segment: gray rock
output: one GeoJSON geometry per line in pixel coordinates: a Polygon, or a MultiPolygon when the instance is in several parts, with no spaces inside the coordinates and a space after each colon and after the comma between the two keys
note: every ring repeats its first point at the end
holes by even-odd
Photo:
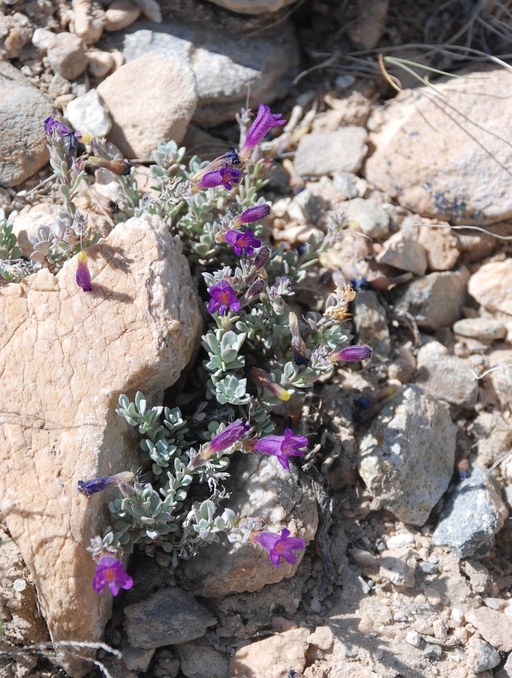
{"type": "Polygon", "coordinates": [[[124,610],[125,618],[125,629],[131,646],[148,649],[187,642],[205,635],[207,627],[216,623],[215,618],[189,594],[178,588],[169,588],[158,591],[143,602],[126,606],[124,610]]]}
{"type": "Polygon", "coordinates": [[[355,306],[354,322],[358,343],[371,345],[375,356],[383,359],[388,358],[391,352],[390,336],[387,321],[387,316],[384,308],[379,302],[377,293],[372,290],[359,290],[356,297],[355,306]]]}
{"type": "Polygon", "coordinates": [[[508,511],[500,495],[500,490],[493,477],[480,467],[474,466],[469,477],[463,480],[455,489],[444,507],[432,538],[434,544],[451,547],[459,558],[481,557],[487,554],[494,542],[494,537],[501,528],[508,515],[508,511]]]}
{"type": "Polygon", "coordinates": [[[80,38],[76,35],[66,32],[55,34],[55,35],[49,47],[47,55],[48,61],[54,72],[57,73],[67,80],[73,80],[83,73],[87,66],[87,58],[84,46],[80,38]]]}
{"type": "Polygon", "coordinates": [[[473,656],[472,667],[475,673],[480,673],[484,671],[488,671],[496,667],[500,663],[501,659],[500,653],[494,648],[484,641],[478,640],[472,644],[473,656]]]}
{"type": "Polygon", "coordinates": [[[418,229],[411,227],[404,227],[396,233],[391,236],[384,244],[382,249],[376,258],[379,263],[389,265],[404,271],[412,272],[416,275],[424,275],[427,269],[427,256],[424,248],[418,241],[418,229]]]}
{"type": "Polygon", "coordinates": [[[269,12],[275,12],[297,1],[295,0],[208,0],[230,11],[246,14],[259,14],[269,12]]]}
{"type": "Polygon", "coordinates": [[[447,407],[433,399],[418,386],[408,386],[388,404],[372,422],[369,431],[362,437],[359,447],[359,472],[370,492],[379,500],[384,508],[390,511],[402,521],[409,524],[424,525],[431,511],[447,488],[453,473],[455,454],[456,427],[451,420],[447,407]]]}
{"type": "Polygon", "coordinates": [[[127,669],[131,671],[146,672],[148,669],[155,652],[154,648],[147,649],[139,648],[134,648],[127,644],[123,644],[122,649],[123,660],[127,669]]]}
{"type": "Polygon", "coordinates": [[[325,174],[333,174],[337,172],[357,172],[361,167],[368,149],[366,144],[367,132],[363,127],[354,127],[348,126],[335,131],[304,135],[300,141],[294,158],[294,169],[300,176],[321,176],[325,174]]]}
{"type": "Polygon", "coordinates": [[[179,144],[183,138],[197,103],[197,97],[194,76],[188,62],[176,56],[172,57],[161,54],[151,53],[122,66],[100,84],[96,90],[108,110],[112,119],[112,128],[109,138],[121,151],[128,158],[150,159],[159,142],[173,139],[179,144]],[[137,96],[129,96],[129,92],[136,92],[137,96]]]}
{"type": "Polygon", "coordinates": [[[156,650],[152,670],[155,678],[176,678],[180,672],[180,662],[179,657],[175,656],[174,652],[168,649],[156,650]]]}
{"type": "Polygon", "coordinates": [[[177,18],[165,21],[157,26],[139,21],[121,34],[111,34],[102,49],[117,47],[121,49],[127,63],[143,55],[153,52],[161,52],[173,57],[180,56],[188,61],[194,73],[199,101],[193,121],[202,126],[214,126],[226,121],[233,121],[240,108],[246,105],[247,95],[250,91],[250,106],[254,108],[261,102],[268,104],[286,94],[299,67],[298,47],[294,31],[290,24],[282,23],[277,27],[258,34],[240,36],[244,26],[241,19],[238,31],[225,28],[221,30],[208,23],[193,24],[177,18]]]}
{"type": "Polygon", "coordinates": [[[505,326],[501,321],[488,318],[465,318],[454,323],[453,328],[453,332],[464,337],[473,338],[486,343],[491,343],[496,340],[503,339],[506,335],[507,331],[505,326]]]}
{"type": "Polygon", "coordinates": [[[434,397],[465,408],[471,408],[475,405],[478,395],[478,381],[475,377],[468,362],[449,353],[445,346],[436,341],[430,341],[418,351],[417,360],[418,375],[416,380],[424,390],[434,397]]]}
{"type": "Polygon", "coordinates": [[[43,125],[43,120],[54,112],[50,103],[17,69],[6,62],[0,61],[0,184],[9,187],[18,185],[34,174],[46,164],[49,157],[43,125]]]}
{"type": "Polygon", "coordinates": [[[216,678],[229,678],[229,663],[226,657],[215,650],[207,643],[202,641],[191,643],[184,643],[177,646],[177,650],[181,661],[181,669],[184,675],[188,678],[203,678],[206,676],[216,676],[216,678]]]}
{"type": "Polygon", "coordinates": [[[157,0],[133,0],[141,10],[143,15],[153,22],[161,23],[162,19],[160,4],[157,0]]]}
{"type": "Polygon", "coordinates": [[[92,89],[85,94],[71,101],[66,108],[65,112],[65,116],[73,128],[79,131],[83,134],[88,133],[94,138],[101,137],[106,137],[110,131],[112,123],[100,100],[96,89],[92,89]]]}
{"type": "MultiPolygon", "coordinates": [[[[230,507],[239,515],[260,518],[266,530],[279,533],[283,527],[288,527],[293,535],[301,537],[307,543],[313,539],[318,523],[316,501],[310,484],[303,482],[299,485],[293,475],[281,467],[275,458],[253,455],[244,455],[232,463],[232,477],[237,479],[231,487],[230,507]]],[[[248,543],[241,546],[223,543],[213,544],[203,550],[194,558],[183,563],[182,573],[196,594],[207,597],[222,597],[234,592],[258,591],[268,584],[279,582],[295,574],[304,552],[298,552],[298,562],[293,565],[283,562],[279,568],[272,567],[267,552],[248,543]]]]}
{"type": "Polygon", "coordinates": [[[371,199],[356,198],[344,204],[339,204],[339,209],[343,211],[348,225],[356,232],[362,233],[372,239],[385,239],[389,234],[389,215],[381,204],[371,199]]]}
{"type": "Polygon", "coordinates": [[[395,288],[391,294],[391,298],[397,310],[411,313],[419,327],[435,330],[452,325],[459,318],[466,295],[467,282],[469,275],[467,269],[463,268],[453,272],[438,272],[432,273],[395,288]]]}
{"type": "Polygon", "coordinates": [[[366,0],[363,2],[351,3],[350,8],[356,14],[355,19],[347,22],[347,28],[348,36],[352,44],[358,49],[367,50],[372,49],[377,46],[379,40],[385,29],[389,4],[389,0],[366,0]]]}

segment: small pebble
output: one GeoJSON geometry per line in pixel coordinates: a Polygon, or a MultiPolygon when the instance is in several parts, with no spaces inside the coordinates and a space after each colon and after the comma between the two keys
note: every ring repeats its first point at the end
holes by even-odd
{"type": "Polygon", "coordinates": [[[431,587],[426,587],[424,591],[425,594],[429,603],[434,607],[441,605],[442,601],[442,597],[440,593],[435,589],[431,587]]]}
{"type": "Polygon", "coordinates": [[[414,647],[418,648],[420,647],[422,643],[422,639],[420,635],[420,634],[415,631],[409,631],[406,635],[405,639],[408,644],[414,647]]]}
{"type": "Polygon", "coordinates": [[[436,574],[438,571],[438,565],[434,563],[431,563],[427,561],[422,561],[419,563],[419,567],[424,573],[429,574],[436,574]]]}
{"type": "Polygon", "coordinates": [[[424,651],[425,656],[432,660],[436,660],[440,658],[442,654],[442,649],[439,645],[427,644],[424,651]]]}
{"type": "Polygon", "coordinates": [[[387,548],[390,549],[396,548],[412,544],[414,543],[414,534],[406,533],[399,534],[393,535],[386,540],[387,548]]]}

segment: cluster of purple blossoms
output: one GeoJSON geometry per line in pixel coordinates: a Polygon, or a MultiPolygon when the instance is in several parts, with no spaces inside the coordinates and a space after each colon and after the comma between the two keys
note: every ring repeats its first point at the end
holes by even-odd
{"type": "Polygon", "coordinates": [[[121,561],[111,556],[102,556],[97,565],[95,575],[93,582],[93,590],[97,593],[101,593],[107,585],[113,597],[119,594],[120,589],[130,590],[133,585],[133,579],[127,574],[121,561]]]}
{"type": "Polygon", "coordinates": [[[301,538],[290,536],[290,531],[285,528],[281,531],[281,535],[269,532],[261,532],[253,536],[252,540],[260,544],[269,554],[270,561],[274,567],[280,567],[283,558],[289,563],[294,565],[297,561],[297,557],[294,551],[300,551],[305,549],[305,543],[301,538]]]}
{"type": "Polygon", "coordinates": [[[240,302],[236,295],[235,291],[231,285],[225,280],[221,280],[218,284],[214,285],[209,288],[209,293],[211,298],[207,305],[208,312],[212,314],[218,311],[220,315],[225,315],[228,310],[236,312],[240,310],[240,302]]]}

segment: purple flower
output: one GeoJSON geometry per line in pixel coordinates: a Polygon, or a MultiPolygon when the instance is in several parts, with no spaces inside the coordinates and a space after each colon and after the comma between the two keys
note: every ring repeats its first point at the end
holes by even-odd
{"type": "Polygon", "coordinates": [[[261,247],[261,241],[255,237],[252,230],[248,229],[244,232],[231,229],[227,231],[224,237],[226,242],[233,247],[234,253],[238,256],[246,255],[251,256],[254,252],[255,249],[261,247]]]}
{"type": "Polygon", "coordinates": [[[330,360],[333,362],[343,361],[348,362],[353,362],[365,360],[371,357],[373,353],[373,351],[371,347],[367,345],[352,345],[344,348],[330,355],[330,360]]]}
{"type": "Polygon", "coordinates": [[[272,435],[266,436],[256,441],[252,446],[254,450],[263,454],[276,456],[279,462],[286,470],[290,470],[288,456],[303,456],[308,443],[307,437],[300,435],[294,435],[291,429],[285,428],[283,436],[272,435]]]}
{"type": "Polygon", "coordinates": [[[78,488],[80,491],[88,496],[101,491],[107,487],[116,484],[123,484],[132,482],[135,480],[135,476],[132,472],[126,471],[127,472],[122,472],[109,477],[100,477],[85,481],[78,481],[78,488]]]}
{"type": "Polygon", "coordinates": [[[44,121],[44,129],[46,134],[50,135],[54,132],[58,133],[63,137],[69,134],[72,134],[72,130],[68,126],[52,117],[47,117],[44,121]]]}
{"type": "Polygon", "coordinates": [[[240,159],[236,150],[232,150],[216,158],[204,168],[195,174],[190,181],[191,188],[193,192],[203,189],[213,188],[221,185],[228,190],[241,181],[241,174],[240,170],[235,168],[240,166],[240,159]]]}
{"type": "Polygon", "coordinates": [[[275,567],[279,567],[283,558],[290,564],[295,564],[297,561],[297,557],[294,551],[305,550],[305,542],[300,538],[290,536],[290,531],[285,528],[281,531],[281,535],[269,532],[264,532],[257,534],[254,538],[262,547],[268,551],[271,563],[275,567]]]}
{"type": "Polygon", "coordinates": [[[240,153],[240,157],[242,161],[246,161],[251,155],[254,148],[263,140],[266,135],[272,128],[284,125],[287,122],[282,118],[281,114],[273,114],[268,106],[260,103],[257,116],[250,128],[247,134],[244,145],[240,153]]]}
{"type": "Polygon", "coordinates": [[[91,276],[87,264],[87,255],[84,251],[80,251],[77,256],[78,264],[76,274],[76,283],[83,291],[88,292],[92,291],[92,287],[91,276]]]}
{"type": "Polygon", "coordinates": [[[240,440],[251,427],[247,424],[243,423],[242,419],[239,419],[230,424],[223,430],[214,436],[211,440],[203,449],[200,454],[200,458],[204,460],[227,449],[240,440]]]}
{"type": "Polygon", "coordinates": [[[240,302],[236,295],[234,290],[226,280],[221,280],[217,285],[213,285],[208,289],[212,299],[208,303],[207,308],[209,313],[213,314],[214,312],[219,311],[220,315],[225,315],[228,310],[236,311],[240,310],[240,302]]]}
{"type": "Polygon", "coordinates": [[[249,208],[233,219],[232,225],[236,228],[244,224],[249,224],[258,221],[262,220],[270,214],[271,209],[270,205],[266,204],[260,204],[249,208]]]}
{"type": "Polygon", "coordinates": [[[195,186],[195,190],[213,188],[222,185],[225,189],[230,190],[236,185],[240,183],[241,177],[241,172],[236,169],[231,169],[226,166],[226,167],[211,171],[204,174],[195,186]]]}
{"type": "Polygon", "coordinates": [[[121,561],[116,559],[111,556],[103,556],[100,560],[96,567],[96,571],[93,583],[94,592],[101,593],[107,585],[111,593],[114,597],[119,593],[120,589],[131,589],[133,585],[133,579],[127,574],[121,561]]]}

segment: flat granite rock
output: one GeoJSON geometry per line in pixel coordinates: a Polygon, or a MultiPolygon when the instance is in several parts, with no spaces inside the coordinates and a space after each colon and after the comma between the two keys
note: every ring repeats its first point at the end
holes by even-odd
{"type": "MultiPolygon", "coordinates": [[[[181,244],[170,235],[163,222],[157,217],[135,218],[121,224],[103,241],[88,250],[93,290],[86,294],[75,284],[76,258],[69,260],[55,277],[46,268],[19,283],[0,287],[2,330],[0,336],[0,387],[3,395],[0,416],[0,512],[31,573],[52,640],[100,641],[113,601],[108,594],[98,595],[92,589],[95,565],[86,548],[107,523],[106,499],[101,493],[88,498],[77,491],[77,481],[128,469],[137,464],[137,445],[128,434],[125,424],[114,412],[119,394],[143,390],[152,404],[163,390],[175,382],[198,344],[202,321],[187,262],[181,251],[181,244]]],[[[64,664],[70,676],[82,676],[87,667],[72,661],[64,664]]]]}

